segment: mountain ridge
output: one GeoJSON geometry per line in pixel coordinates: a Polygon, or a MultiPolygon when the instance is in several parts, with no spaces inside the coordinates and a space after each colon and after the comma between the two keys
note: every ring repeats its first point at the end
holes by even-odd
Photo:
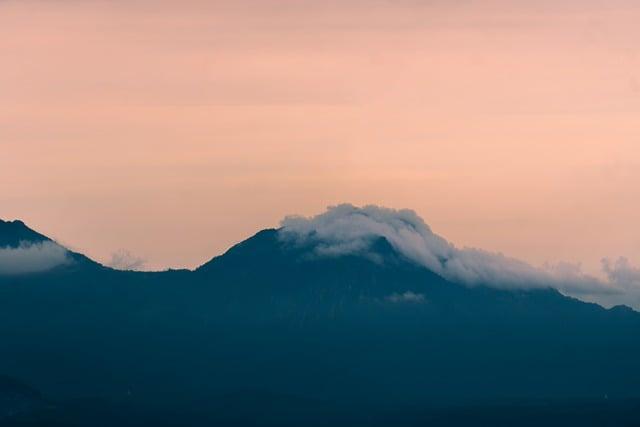
{"type": "Polygon", "coordinates": [[[461,403],[487,399],[562,399],[637,398],[640,379],[640,313],[620,307],[609,309],[562,295],[553,288],[503,289],[454,283],[399,253],[384,236],[367,241],[366,250],[327,252],[323,242],[282,239],[277,228],[260,231],[194,270],[154,272],[121,271],[77,263],[75,268],[62,268],[36,274],[0,275],[0,372],[32,385],[56,401],[97,396],[134,405],[177,408],[188,413],[216,396],[233,394],[241,390],[264,390],[267,395],[288,395],[308,401],[348,402],[366,407],[461,403]]]}
{"type": "MultiPolygon", "coordinates": [[[[259,231],[234,245],[220,255],[215,256],[194,269],[172,269],[149,272],[125,271],[130,274],[159,275],[172,272],[193,273],[198,276],[205,276],[217,268],[220,263],[228,264],[238,257],[249,259],[253,263],[260,262],[262,267],[269,263],[281,266],[283,261],[299,263],[345,258],[359,262],[363,260],[374,264],[429,271],[432,280],[440,281],[450,286],[468,288],[468,286],[455,283],[450,281],[407,258],[397,251],[385,237],[381,236],[371,238],[370,244],[362,254],[340,254],[332,255],[320,254],[316,251],[324,243],[319,239],[304,243],[288,240],[282,237],[282,228],[268,228],[259,231]]],[[[32,229],[21,220],[5,221],[0,219],[0,247],[16,248],[25,243],[35,243],[50,242],[60,245],[52,239],[32,229]]],[[[122,272],[103,265],[80,253],[66,249],[74,263],[56,271],[70,273],[87,270],[100,270],[113,273],[122,272]]],[[[594,303],[590,303],[564,295],[563,297],[576,300],[588,305],[594,305],[623,316],[630,312],[640,314],[629,306],[621,304],[606,308],[594,303]]],[[[242,270],[246,265],[237,265],[233,267],[242,270]]],[[[547,290],[557,291],[550,285],[547,290]]],[[[37,274],[47,274],[46,270],[37,274]]],[[[403,292],[412,292],[411,288],[403,292]]],[[[480,284],[479,288],[488,287],[480,284]]],[[[516,288],[513,293],[519,293],[516,288]]]]}

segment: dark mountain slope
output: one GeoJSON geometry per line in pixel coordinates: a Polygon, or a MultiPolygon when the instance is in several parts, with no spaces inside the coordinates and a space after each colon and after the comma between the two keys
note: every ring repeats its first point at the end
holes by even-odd
{"type": "Polygon", "coordinates": [[[27,385],[10,377],[0,376],[0,425],[5,425],[11,423],[27,422],[31,420],[34,413],[46,410],[49,404],[38,391],[27,385]]]}

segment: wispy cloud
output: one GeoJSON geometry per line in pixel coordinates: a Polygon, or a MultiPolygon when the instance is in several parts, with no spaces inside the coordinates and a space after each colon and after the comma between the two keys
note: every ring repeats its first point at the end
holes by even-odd
{"type": "Polygon", "coordinates": [[[386,300],[395,303],[422,303],[426,300],[423,294],[415,293],[411,291],[407,291],[403,293],[394,293],[386,297],[386,300]]]}
{"type": "Polygon", "coordinates": [[[132,254],[129,250],[121,249],[111,254],[111,260],[106,264],[110,267],[120,270],[139,270],[143,268],[146,262],[145,259],[132,254]]]}
{"type": "Polygon", "coordinates": [[[46,271],[58,266],[72,262],[67,250],[54,242],[48,241],[37,243],[23,243],[17,247],[12,247],[0,248],[0,274],[9,275],[32,273],[46,271]]]}

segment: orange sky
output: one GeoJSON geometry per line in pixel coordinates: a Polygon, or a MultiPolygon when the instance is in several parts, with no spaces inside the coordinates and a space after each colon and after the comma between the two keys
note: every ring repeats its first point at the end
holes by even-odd
{"type": "Polygon", "coordinates": [[[623,255],[640,264],[640,94],[640,4],[636,1],[475,1],[361,0],[236,1],[0,0],[0,218],[16,218],[105,263],[121,247],[148,260],[147,268],[193,267],[261,228],[276,226],[284,214],[313,214],[336,202],[369,203],[416,210],[434,230],[454,243],[505,252],[538,265],[546,261],[582,261],[587,271],[597,271],[600,258],[623,255]]]}

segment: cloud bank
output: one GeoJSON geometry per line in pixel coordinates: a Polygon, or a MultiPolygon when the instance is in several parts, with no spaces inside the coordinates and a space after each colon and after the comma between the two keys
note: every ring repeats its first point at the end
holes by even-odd
{"type": "Polygon", "coordinates": [[[58,266],[70,263],[71,259],[68,255],[68,251],[63,247],[51,241],[35,243],[22,242],[19,247],[12,247],[0,248],[0,274],[11,275],[33,273],[46,271],[58,266]]]}
{"type": "Polygon", "coordinates": [[[289,216],[282,221],[281,238],[302,244],[312,241],[316,244],[316,255],[321,256],[337,256],[347,254],[358,254],[367,255],[372,241],[376,238],[383,237],[403,256],[453,282],[473,286],[482,285],[510,289],[554,288],[564,293],[593,299],[597,296],[608,296],[609,305],[620,300],[623,295],[635,292],[640,296],[640,270],[631,268],[626,260],[613,263],[605,261],[604,268],[608,280],[602,280],[583,273],[578,265],[564,263],[538,268],[527,263],[504,255],[473,248],[459,248],[433,232],[427,224],[412,210],[397,210],[370,205],[358,208],[348,203],[328,208],[326,212],[313,217],[289,216]]]}

